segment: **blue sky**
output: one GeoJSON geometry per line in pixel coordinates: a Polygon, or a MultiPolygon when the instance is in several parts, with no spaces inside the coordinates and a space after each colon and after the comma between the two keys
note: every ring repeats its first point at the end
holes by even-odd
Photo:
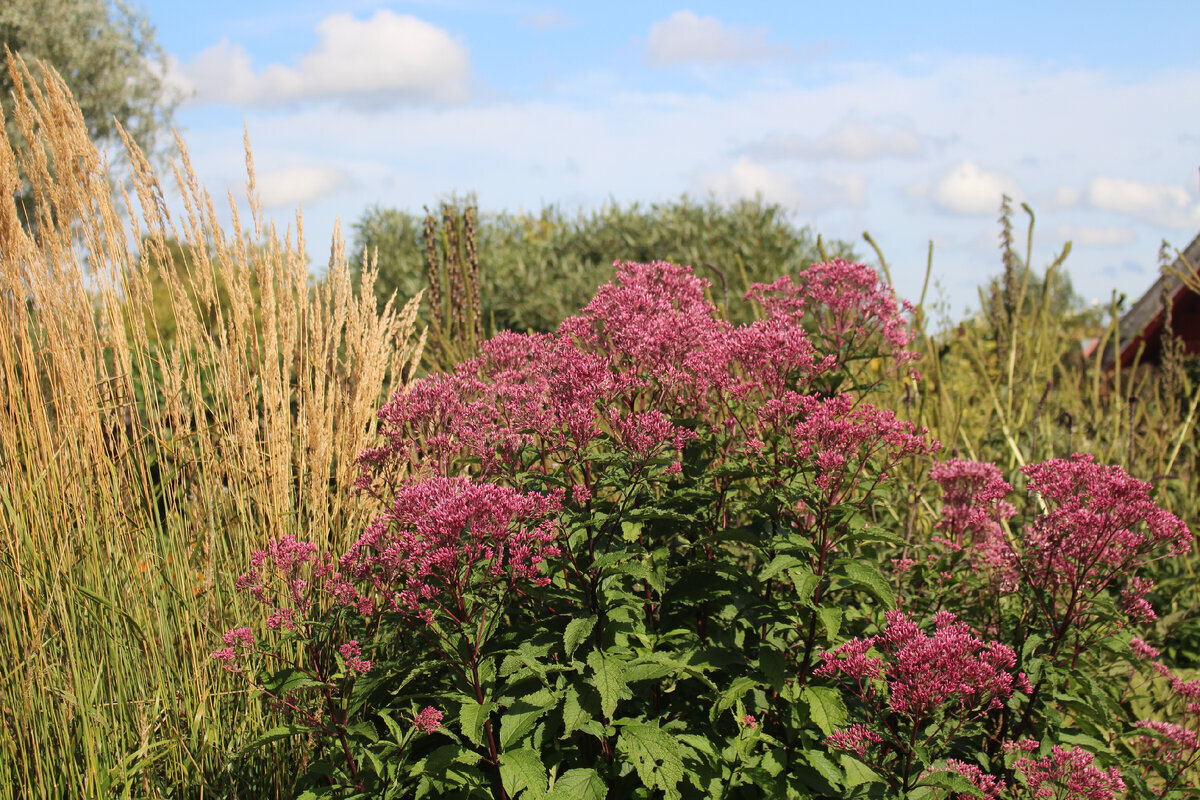
{"type": "Polygon", "coordinates": [[[1068,239],[1074,244],[1067,266],[1084,299],[1106,302],[1113,288],[1136,297],[1153,281],[1160,241],[1182,248],[1200,231],[1200,69],[1194,44],[1200,8],[1196,2],[950,3],[511,3],[464,0],[309,2],[305,0],[191,4],[159,0],[140,3],[172,59],[171,78],[189,97],[176,115],[197,170],[216,197],[243,184],[242,128],[249,129],[263,203],[282,226],[301,204],[309,249],[320,262],[338,217],[346,229],[372,204],[417,210],[453,193],[475,192],[483,210],[532,211],[553,203],[568,211],[616,202],[765,196],[825,236],[857,240],[868,229],[884,250],[901,294],[917,296],[931,239],[938,289],[954,315],[975,302],[975,287],[999,270],[997,210],[1004,191],[1031,204],[1038,216],[1033,263],[1043,267],[1068,239]]]}

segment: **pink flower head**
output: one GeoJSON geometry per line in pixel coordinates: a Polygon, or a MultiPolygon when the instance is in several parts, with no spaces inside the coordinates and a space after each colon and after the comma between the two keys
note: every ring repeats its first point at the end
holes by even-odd
{"type": "Polygon", "coordinates": [[[884,680],[887,688],[886,705],[891,712],[919,723],[942,713],[972,720],[990,709],[1000,708],[1012,693],[1027,686],[1027,680],[1010,672],[1017,659],[1009,647],[996,642],[985,644],[972,635],[969,628],[946,611],[935,616],[935,631],[932,637],[920,629],[908,614],[899,610],[886,613],[887,623],[883,635],[852,640],[833,651],[822,654],[823,664],[813,674],[829,677],[843,676],[854,680],[863,698],[874,698],[878,690],[873,681],[884,680]],[[873,648],[882,655],[868,658],[866,652],[873,648]]]}
{"type": "Polygon", "coordinates": [[[758,723],[756,717],[751,714],[747,714],[742,717],[741,722],[743,726],[752,730],[758,728],[758,723]]]}
{"type": "Polygon", "coordinates": [[[905,348],[911,339],[905,314],[914,311],[910,302],[898,302],[892,290],[882,282],[875,271],[861,263],[853,263],[839,258],[825,263],[815,264],[795,277],[785,276],[768,285],[755,284],[745,296],[760,303],[770,318],[783,318],[799,321],[802,317],[813,321],[823,352],[839,359],[880,348],[889,353],[895,369],[916,360],[920,355],[905,348]]]}
{"type": "Polygon", "coordinates": [[[251,629],[247,627],[237,627],[230,630],[223,634],[223,640],[226,645],[248,648],[253,646],[254,638],[251,629]]]}
{"type": "Polygon", "coordinates": [[[876,733],[864,725],[857,723],[836,731],[828,736],[826,740],[826,745],[832,748],[853,753],[860,759],[865,758],[867,751],[873,746],[881,743],[883,739],[876,733]]]}
{"type": "Polygon", "coordinates": [[[368,673],[371,667],[371,662],[361,658],[361,648],[358,640],[351,640],[339,646],[339,651],[345,662],[347,668],[356,673],[363,674],[368,673]]]}
{"type": "Polygon", "coordinates": [[[1055,745],[1048,756],[1037,760],[1026,757],[1018,758],[1013,767],[1023,776],[1033,798],[1053,798],[1057,800],[1116,800],[1117,794],[1125,790],[1125,785],[1119,771],[1115,768],[1103,770],[1094,766],[1094,755],[1081,749],[1068,749],[1055,745]]]}
{"type": "Polygon", "coordinates": [[[1183,760],[1188,760],[1200,747],[1200,736],[1194,731],[1177,724],[1152,720],[1142,720],[1135,723],[1135,727],[1152,732],[1158,736],[1139,736],[1139,743],[1144,749],[1155,751],[1157,757],[1169,763],[1176,763],[1183,760]]]}
{"type": "Polygon", "coordinates": [[[729,362],[728,339],[732,326],[716,317],[716,307],[704,296],[709,282],[695,276],[689,268],[661,262],[648,264],[616,263],[616,281],[600,288],[594,298],[578,315],[566,319],[559,328],[559,335],[577,342],[585,351],[606,353],[618,371],[659,386],[664,393],[690,408],[703,408],[710,391],[728,385],[729,362]]]}
{"type": "Polygon", "coordinates": [[[914,456],[931,454],[941,446],[926,436],[927,431],[895,417],[893,412],[865,403],[857,403],[849,394],[830,396],[789,394],[769,400],[758,412],[758,421],[763,430],[759,438],[778,441],[787,451],[783,459],[809,463],[813,468],[813,484],[833,503],[844,501],[861,483],[868,483],[876,477],[881,481],[896,464],[914,456]],[[878,476],[868,475],[868,464],[878,471],[878,476]]]}
{"type": "Polygon", "coordinates": [[[1152,660],[1156,658],[1160,655],[1160,651],[1150,646],[1142,639],[1138,637],[1133,637],[1130,642],[1130,650],[1141,658],[1147,660],[1152,660]]]}
{"type": "Polygon", "coordinates": [[[431,706],[425,708],[416,715],[414,719],[414,727],[418,730],[424,733],[433,733],[440,729],[442,725],[443,713],[439,710],[431,706]]]}
{"type": "MultiPolygon", "coordinates": [[[[1150,485],[1130,477],[1121,467],[1096,464],[1092,455],[1076,455],[1069,459],[1057,459],[1023,468],[1029,480],[1028,487],[1054,504],[1048,513],[1036,517],[1024,530],[1021,561],[1022,578],[1057,602],[1075,611],[1076,618],[1086,612],[1094,598],[1117,581],[1127,581],[1125,611],[1138,619],[1154,614],[1143,598],[1153,584],[1136,576],[1137,568],[1166,555],[1180,555],[1190,551],[1192,536],[1185,522],[1157,506],[1150,498],[1150,485]]],[[[1053,619],[1051,623],[1060,629],[1074,620],[1053,619]]]]}
{"type": "MultiPolygon", "coordinates": [[[[389,511],[375,520],[341,559],[338,580],[365,583],[388,599],[390,609],[425,616],[435,605],[450,609],[469,592],[504,581],[529,580],[540,586],[549,581],[540,574],[544,559],[558,554],[554,513],[561,507],[557,498],[535,493],[528,494],[495,484],[474,482],[467,478],[434,478],[400,488],[389,511]]],[[[342,588],[339,593],[358,602],[353,593],[342,588]]]]}

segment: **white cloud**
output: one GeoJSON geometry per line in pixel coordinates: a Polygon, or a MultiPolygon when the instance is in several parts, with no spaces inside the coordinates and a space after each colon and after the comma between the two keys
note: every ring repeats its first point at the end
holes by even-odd
{"type": "Polygon", "coordinates": [[[688,10],[674,12],[669,18],[652,24],[647,40],[646,55],[651,64],[664,66],[688,62],[714,63],[721,62],[742,62],[774,57],[782,53],[784,49],[767,43],[765,26],[743,28],[727,26],[715,17],[700,17],[688,10]]]}
{"type": "Polygon", "coordinates": [[[350,185],[350,181],[337,169],[330,167],[316,167],[292,166],[268,172],[256,177],[258,189],[262,205],[266,209],[293,208],[298,205],[309,204],[350,185]]]}
{"type": "Polygon", "coordinates": [[[953,168],[937,182],[932,191],[932,199],[939,208],[950,213],[966,215],[994,215],[998,213],[1003,195],[1007,194],[1018,202],[1022,197],[1021,190],[1015,181],[1003,174],[982,169],[972,161],[964,160],[953,168]]]}
{"type": "Polygon", "coordinates": [[[273,106],[304,100],[338,99],[366,108],[409,102],[459,103],[467,100],[470,65],[466,49],[442,29],[414,17],[381,10],[365,21],[348,14],[333,14],[317,24],[318,44],[293,67],[275,62],[256,72],[244,48],[224,40],[200,53],[192,63],[177,69],[177,82],[196,93],[194,102],[273,106]]]}
{"type": "Polygon", "coordinates": [[[1134,241],[1134,235],[1131,229],[1121,226],[1086,226],[1061,225],[1057,230],[1060,237],[1071,240],[1075,245],[1081,246],[1104,247],[1117,247],[1129,244],[1134,241]]]}
{"type": "Polygon", "coordinates": [[[836,129],[820,137],[811,137],[800,135],[771,136],[745,149],[750,154],[766,160],[791,158],[808,159],[836,159],[854,161],[868,161],[887,157],[910,158],[918,156],[925,150],[926,142],[911,126],[886,129],[849,119],[836,129]]]}
{"type": "Polygon", "coordinates": [[[1200,226],[1200,207],[1185,188],[1177,185],[1145,183],[1112,177],[1096,177],[1089,183],[1088,198],[1091,205],[1098,209],[1124,214],[1168,227],[1184,229],[1193,229],[1200,226]]]}
{"type": "Polygon", "coordinates": [[[721,200],[751,199],[759,195],[768,203],[777,203],[792,210],[812,212],[847,206],[860,207],[866,203],[866,181],[861,175],[823,176],[810,181],[801,182],[789,173],[772,169],[742,155],[725,171],[706,174],[701,179],[702,189],[713,193],[721,200]]]}

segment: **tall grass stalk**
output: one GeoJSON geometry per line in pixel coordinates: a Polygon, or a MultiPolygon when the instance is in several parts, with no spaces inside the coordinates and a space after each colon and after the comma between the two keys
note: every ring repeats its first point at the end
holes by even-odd
{"type": "Polygon", "coordinates": [[[301,218],[283,235],[262,217],[247,145],[249,230],[230,195],[233,224],[225,230],[180,141],[181,160],[171,170],[185,212],[172,216],[158,174],[127,137],[133,189],[115,194],[113,179],[63,81],[50,70],[37,84],[21,59],[11,59],[17,131],[32,147],[19,155],[0,137],[0,478],[0,797],[287,796],[303,750],[264,748],[251,761],[234,757],[267,720],[240,682],[209,663],[218,632],[247,614],[231,580],[253,550],[286,533],[305,537],[333,550],[344,549],[374,509],[349,492],[356,454],[373,439],[376,409],[418,363],[423,340],[415,336],[416,299],[377,311],[371,263],[357,292],[336,232],[326,275],[310,283],[301,218]],[[33,205],[20,213],[14,201],[20,174],[27,175],[33,205]],[[169,337],[157,329],[164,305],[175,327],[169,337]]]}
{"type": "MultiPolygon", "coordinates": [[[[1102,363],[1107,343],[1119,337],[1120,310],[1114,298],[1106,314],[1074,308],[1061,270],[1071,249],[1068,242],[1039,275],[1032,265],[1034,215],[1027,205],[1028,229],[1024,254],[1013,252],[1011,213],[1006,202],[1001,214],[1003,276],[980,294],[982,312],[967,321],[934,329],[923,296],[915,315],[923,380],[898,386],[890,406],[904,410],[945,446],[947,456],[997,462],[1015,485],[1021,485],[1020,466],[1087,451],[1103,462],[1121,464],[1128,472],[1157,486],[1156,500],[1194,526],[1200,512],[1200,434],[1196,425],[1200,386],[1188,379],[1179,347],[1164,347],[1163,364],[1151,365],[1136,362],[1129,368],[1102,363]],[[1097,342],[1089,351],[1083,344],[1089,338],[1097,342]]],[[[1171,657],[1190,662],[1200,656],[1200,595],[1194,580],[1195,558],[1172,562],[1173,575],[1159,575],[1160,638],[1178,646],[1171,657]]],[[[921,515],[933,510],[914,503],[894,509],[911,535],[921,515]]],[[[918,498],[925,475],[913,474],[909,497],[918,498]]]]}

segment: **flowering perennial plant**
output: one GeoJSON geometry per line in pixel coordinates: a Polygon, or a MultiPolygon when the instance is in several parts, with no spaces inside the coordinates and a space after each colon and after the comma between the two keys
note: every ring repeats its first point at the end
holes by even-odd
{"type": "Polygon", "coordinates": [[[1064,777],[1068,762],[1092,777],[1097,799],[1120,790],[1121,775],[1094,766],[1089,751],[1052,749],[1085,736],[1098,757],[1112,758],[1109,727],[1124,723],[1139,756],[1163,768],[1188,763],[1187,735],[1152,719],[1101,719],[1125,707],[1112,679],[1119,656],[1143,665],[1158,652],[1120,637],[1153,612],[1152,578],[1138,572],[1188,546],[1187,527],[1152,504],[1146,485],[1081,456],[1029,467],[1026,480],[1045,508],[1019,511],[997,466],[954,460],[931,469],[945,494],[942,518],[900,534],[893,505],[903,494],[903,475],[926,474],[939,443],[871,398],[891,380],[917,386],[906,305],[862,264],[834,260],[747,292],[760,313],[753,324],[732,326],[710,301],[708,282],[671,263],[617,264],[616,279],[552,335],[499,334],[449,373],[427,376],[403,388],[379,411],[381,446],[362,452],[357,489],[379,500],[383,511],[335,557],[292,539],[270,543],[236,584],[259,603],[265,619],[227,631],[214,660],[261,687],[288,724],[263,739],[305,733],[320,744],[313,770],[296,787],[312,796],[545,798],[860,797],[1070,797],[1086,783],[1064,777]],[[1005,753],[1003,743],[1028,735],[1046,742],[1043,759],[1005,753]],[[1112,646],[1101,655],[1086,649],[1106,637],[1112,646]]]}
{"type": "Polygon", "coordinates": [[[996,642],[985,644],[973,636],[968,627],[946,611],[935,616],[935,633],[930,637],[903,611],[891,611],[886,614],[886,627],[880,635],[850,641],[821,655],[822,663],[814,675],[845,682],[867,721],[835,732],[826,740],[831,747],[851,751],[858,759],[878,769],[894,790],[906,792],[919,784],[918,751],[924,751],[935,757],[947,751],[954,740],[991,711],[1001,710],[1014,691],[1028,692],[1032,690],[1023,674],[1012,674],[1017,658],[1010,648],[996,642]]]}

